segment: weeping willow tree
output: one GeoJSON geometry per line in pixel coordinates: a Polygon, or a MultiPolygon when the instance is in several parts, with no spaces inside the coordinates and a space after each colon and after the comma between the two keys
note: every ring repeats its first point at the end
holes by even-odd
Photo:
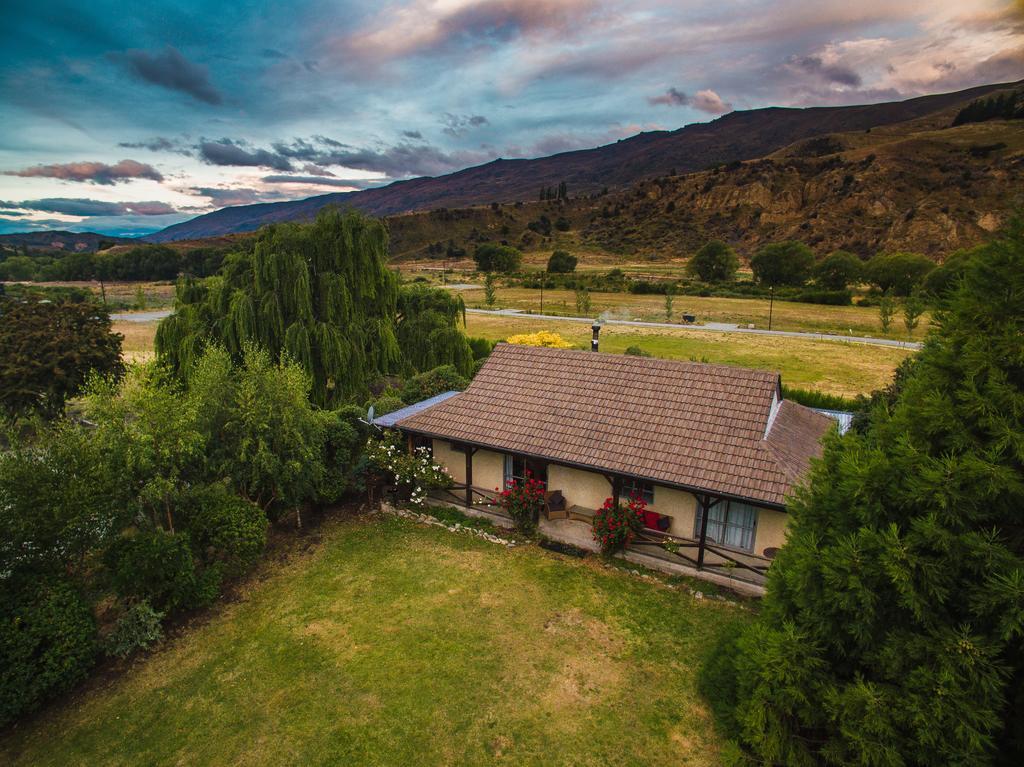
{"type": "Polygon", "coordinates": [[[160,323],[156,338],[157,355],[178,375],[186,378],[209,342],[218,342],[238,361],[247,343],[255,342],[275,355],[286,353],[312,377],[312,401],[330,408],[365,394],[369,382],[382,376],[421,369],[420,364],[434,355],[468,369],[461,361],[469,347],[458,326],[459,308],[439,309],[445,301],[424,299],[405,303],[400,316],[400,289],[397,277],[386,267],[388,236],[384,223],[356,212],[326,209],[310,224],[281,223],[261,229],[251,251],[230,254],[217,275],[202,281],[184,279],[178,283],[174,313],[160,323]],[[404,324],[415,331],[402,333],[407,344],[400,344],[399,329],[404,324]],[[438,348],[426,354],[418,345],[436,344],[438,348]]]}
{"type": "Polygon", "coordinates": [[[471,377],[475,357],[459,324],[465,325],[465,306],[462,299],[446,291],[420,286],[413,286],[402,289],[399,296],[397,332],[399,344],[403,354],[406,374],[428,370],[441,365],[453,365],[462,376],[471,377]]]}

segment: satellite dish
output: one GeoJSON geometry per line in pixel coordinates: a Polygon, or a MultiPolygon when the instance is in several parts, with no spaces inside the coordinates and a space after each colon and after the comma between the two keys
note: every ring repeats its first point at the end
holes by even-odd
{"type": "Polygon", "coordinates": [[[375,409],[373,405],[370,405],[367,416],[368,423],[373,426],[375,414],[375,409]]]}

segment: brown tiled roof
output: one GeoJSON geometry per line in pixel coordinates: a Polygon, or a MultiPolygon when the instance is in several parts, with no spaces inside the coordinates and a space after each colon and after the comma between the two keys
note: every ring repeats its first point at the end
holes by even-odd
{"type": "Polygon", "coordinates": [[[766,439],[774,398],[781,386],[778,373],[734,367],[611,354],[499,344],[466,391],[398,422],[399,428],[456,441],[463,441],[506,452],[518,453],[779,506],[812,457],[820,453],[819,441],[832,423],[830,418],[788,401],[779,405],[766,439]]]}

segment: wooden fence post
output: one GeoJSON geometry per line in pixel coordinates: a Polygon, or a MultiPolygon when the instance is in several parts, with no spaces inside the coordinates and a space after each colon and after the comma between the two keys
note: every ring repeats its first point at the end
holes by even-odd
{"type": "Polygon", "coordinates": [[[702,571],[705,553],[706,536],[710,506],[710,497],[706,495],[702,496],[698,496],[697,500],[702,512],[698,552],[697,569],[702,571]]]}

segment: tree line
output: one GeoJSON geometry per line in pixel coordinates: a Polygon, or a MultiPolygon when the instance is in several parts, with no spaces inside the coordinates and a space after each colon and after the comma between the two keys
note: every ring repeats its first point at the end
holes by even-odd
{"type": "Polygon", "coordinates": [[[185,249],[178,249],[163,245],[141,245],[110,251],[61,253],[55,254],[51,251],[0,252],[0,280],[13,281],[62,281],[85,280],[122,281],[161,281],[174,280],[181,274],[204,277],[214,274],[218,271],[226,254],[240,246],[214,246],[185,249]]]}

